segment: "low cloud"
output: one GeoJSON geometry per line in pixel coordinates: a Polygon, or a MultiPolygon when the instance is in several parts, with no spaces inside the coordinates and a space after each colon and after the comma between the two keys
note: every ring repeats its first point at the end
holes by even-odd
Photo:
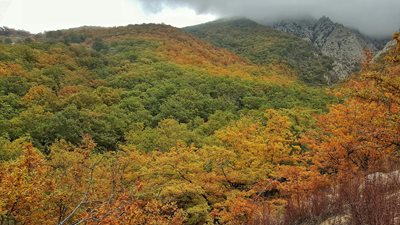
{"type": "Polygon", "coordinates": [[[194,9],[198,14],[209,13],[221,17],[229,17],[236,16],[245,17],[259,21],[266,21],[273,22],[281,19],[301,17],[302,16],[312,16],[316,18],[323,16],[328,16],[334,21],[359,30],[365,34],[377,37],[387,36],[400,29],[400,0],[249,0],[245,1],[241,0],[149,0],[140,0],[145,9],[154,12],[160,11],[165,7],[188,7],[194,9]]]}

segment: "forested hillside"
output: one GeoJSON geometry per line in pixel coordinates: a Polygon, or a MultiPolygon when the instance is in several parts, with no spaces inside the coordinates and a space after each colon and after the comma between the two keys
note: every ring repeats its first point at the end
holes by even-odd
{"type": "Polygon", "coordinates": [[[310,88],[285,75],[282,68],[271,69],[259,68],[241,59],[228,51],[216,48],[172,27],[157,25],[145,25],[110,29],[96,28],[86,28],[48,33],[31,43],[1,46],[1,75],[0,92],[2,96],[1,129],[2,136],[15,140],[28,134],[36,146],[45,151],[55,140],[62,139],[78,145],[83,134],[91,134],[101,150],[116,150],[118,143],[125,143],[127,132],[140,127],[146,132],[166,119],[173,119],[194,129],[209,121],[210,117],[216,113],[236,118],[243,111],[303,107],[319,111],[324,110],[326,102],[330,101],[322,89],[310,88]]]}
{"type": "Polygon", "coordinates": [[[288,66],[295,71],[298,76],[305,82],[313,84],[325,84],[331,81],[332,77],[330,72],[333,66],[333,61],[330,57],[325,56],[310,43],[300,38],[257,23],[247,19],[223,19],[208,23],[185,28],[185,30],[200,38],[223,48],[229,49],[239,55],[259,65],[272,64],[283,64],[288,66]]]}
{"type": "MultiPolygon", "coordinates": [[[[149,24],[110,28],[89,27],[49,32],[0,44],[0,224],[89,224],[299,224],[305,221],[318,223],[332,216],[348,214],[343,195],[334,195],[326,192],[333,187],[341,187],[342,181],[377,171],[390,172],[399,161],[400,131],[400,80],[400,35],[395,35],[398,44],[377,64],[366,61],[362,70],[353,80],[334,89],[309,85],[303,81],[320,85],[329,60],[321,57],[305,43],[296,38],[278,32],[266,39],[264,28],[250,40],[256,49],[252,50],[244,39],[245,33],[230,33],[238,42],[217,43],[211,38],[199,39],[182,30],[164,25],[149,24]],[[318,196],[339,196],[323,206],[318,196]]],[[[393,213],[388,225],[395,225],[395,218],[399,217],[400,199],[392,197],[393,207],[382,213],[393,213]]],[[[258,25],[239,20],[241,30],[252,32],[258,25]]],[[[394,193],[397,188],[387,189],[382,199],[387,201],[387,193],[394,193]]]]}

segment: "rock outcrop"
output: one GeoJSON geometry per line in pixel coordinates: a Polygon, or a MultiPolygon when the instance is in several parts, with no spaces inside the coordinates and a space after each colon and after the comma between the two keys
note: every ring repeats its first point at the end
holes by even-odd
{"type": "Polygon", "coordinates": [[[372,39],[363,35],[359,32],[334,22],[327,17],[323,17],[318,20],[311,19],[293,20],[283,20],[272,25],[275,29],[293,34],[311,42],[325,55],[334,59],[333,76],[340,80],[347,78],[349,74],[359,69],[359,67],[364,58],[364,53],[365,49],[370,49],[373,53],[377,53],[382,47],[382,41],[372,39]]]}

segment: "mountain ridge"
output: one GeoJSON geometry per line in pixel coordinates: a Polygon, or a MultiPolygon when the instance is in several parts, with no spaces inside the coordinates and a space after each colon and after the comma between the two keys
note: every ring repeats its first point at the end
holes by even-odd
{"type": "Polygon", "coordinates": [[[214,45],[222,48],[226,48],[258,65],[262,65],[278,63],[282,63],[287,65],[297,72],[302,80],[308,83],[318,84],[329,83],[334,78],[329,76],[330,67],[332,63],[330,58],[321,54],[321,52],[309,43],[294,35],[288,34],[270,27],[261,24],[246,18],[231,18],[229,19],[222,19],[199,25],[183,28],[186,31],[214,45]]]}
{"type": "MultiPolygon", "coordinates": [[[[86,26],[37,34],[32,34],[28,32],[0,26],[0,41],[6,43],[29,42],[36,38],[48,38],[60,36],[60,32],[70,34],[66,42],[81,42],[82,33],[98,30],[108,30],[103,37],[123,35],[129,35],[120,31],[128,28],[146,26],[159,31],[163,27],[170,29],[183,30],[212,45],[232,51],[238,55],[256,64],[286,64],[298,73],[300,77],[308,83],[333,83],[337,81],[346,79],[352,73],[358,71],[365,55],[365,50],[369,49],[376,56],[385,46],[389,40],[371,38],[354,29],[332,21],[329,17],[324,16],[319,19],[308,17],[297,19],[285,19],[271,24],[261,23],[242,17],[224,18],[206,23],[180,29],[171,26],[159,24],[149,24],[108,27],[86,26]],[[298,40],[309,42],[310,47],[298,40]],[[314,69],[308,69],[313,64],[317,64],[314,69]],[[282,39],[281,43],[273,39],[282,39]],[[222,32],[218,34],[218,26],[222,32]],[[211,31],[207,34],[207,28],[211,31]],[[239,36],[241,40],[236,40],[239,36]],[[305,54],[308,52],[313,54],[305,54]]],[[[170,57],[181,58],[179,51],[170,57]]],[[[197,48],[201,52],[208,53],[201,48],[197,48]]],[[[168,49],[168,53],[173,53],[174,49],[168,49]]],[[[188,55],[197,53],[187,51],[188,55]]],[[[236,57],[227,57],[229,61],[236,57]]],[[[219,58],[212,61],[221,61],[219,58]]],[[[140,35],[139,33],[133,35],[140,35]]]]}
{"type": "Polygon", "coordinates": [[[380,40],[371,38],[354,29],[349,28],[339,23],[334,22],[328,17],[324,16],[317,20],[282,20],[272,24],[275,29],[298,36],[310,42],[316,47],[325,55],[334,59],[333,73],[337,76],[339,80],[344,80],[352,73],[358,70],[362,62],[365,58],[365,50],[371,50],[373,54],[378,53],[385,45],[389,40],[384,39],[380,40]]]}

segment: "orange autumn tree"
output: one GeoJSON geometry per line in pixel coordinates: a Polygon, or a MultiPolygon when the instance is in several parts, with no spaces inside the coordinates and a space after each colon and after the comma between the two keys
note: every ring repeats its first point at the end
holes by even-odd
{"type": "Polygon", "coordinates": [[[167,204],[163,204],[156,200],[150,201],[137,198],[138,193],[141,189],[137,179],[132,168],[137,166],[137,158],[143,157],[133,153],[121,151],[97,154],[94,151],[96,144],[89,135],[85,135],[80,146],[74,147],[62,140],[52,146],[49,163],[52,167],[51,175],[55,180],[54,185],[56,191],[52,193],[50,204],[59,209],[53,218],[58,218],[57,225],[72,224],[111,224],[115,225],[120,224],[169,224],[168,221],[174,221],[174,224],[181,224],[183,220],[182,214],[173,203],[167,204]]]}
{"type": "Polygon", "coordinates": [[[14,161],[0,162],[0,220],[1,224],[16,224],[20,223],[25,224],[47,224],[51,223],[51,218],[46,212],[48,196],[45,194],[53,189],[51,181],[47,179],[47,174],[50,168],[47,166],[43,155],[29,143],[24,143],[22,156],[14,161]]]}
{"type": "Polygon", "coordinates": [[[329,114],[320,117],[318,125],[321,130],[317,132],[310,138],[305,138],[305,143],[315,152],[314,163],[321,168],[324,173],[345,175],[352,174],[362,171],[365,172],[380,169],[389,162],[392,155],[396,149],[395,145],[391,144],[391,138],[396,135],[396,131],[392,126],[387,113],[385,107],[376,103],[363,103],[356,100],[350,100],[341,105],[331,106],[329,114]]]}
{"type": "Polygon", "coordinates": [[[85,214],[81,221],[88,225],[106,224],[111,225],[123,225],[127,224],[134,225],[148,224],[153,225],[179,225],[184,223],[184,217],[182,213],[175,204],[162,204],[157,201],[151,201],[135,200],[127,196],[125,196],[117,199],[110,204],[106,204],[99,208],[94,212],[85,214]]]}
{"type": "Polygon", "coordinates": [[[359,78],[351,82],[348,86],[343,89],[345,93],[349,94],[349,98],[342,104],[332,106],[329,113],[318,118],[319,131],[309,132],[303,140],[313,152],[314,156],[314,162],[320,169],[323,173],[334,174],[344,177],[359,172],[372,172],[378,170],[389,169],[391,163],[399,156],[400,136],[400,62],[398,59],[400,52],[399,33],[394,36],[398,45],[387,53],[384,65],[376,64],[368,65],[368,68],[364,68],[359,78]]]}
{"type": "MultiPolygon", "coordinates": [[[[126,146],[122,149],[130,156],[129,162],[138,165],[131,168],[128,174],[129,179],[135,180],[140,190],[137,194],[145,199],[157,199],[166,205],[175,204],[184,211],[186,224],[220,223],[227,224],[242,224],[247,222],[258,208],[256,202],[280,197],[277,189],[292,189],[297,175],[281,173],[289,167],[294,171],[298,171],[302,174],[306,174],[300,155],[301,150],[296,140],[296,136],[293,132],[293,122],[281,112],[276,110],[269,110],[259,119],[248,116],[244,116],[239,120],[220,130],[215,135],[222,144],[218,146],[206,146],[198,148],[178,142],[175,147],[163,152],[155,151],[148,153],[144,153],[137,150],[132,146],[126,146]],[[286,175],[290,182],[284,187],[279,185],[279,178],[286,175]]],[[[299,186],[304,183],[295,183],[299,186]]]]}
{"type": "Polygon", "coordinates": [[[59,225],[76,224],[172,224],[179,224],[183,223],[184,216],[173,202],[164,204],[156,200],[144,200],[137,197],[140,190],[140,185],[136,176],[131,172],[140,155],[125,152],[97,154],[93,151],[96,145],[90,137],[85,135],[80,146],[74,146],[63,140],[58,141],[51,146],[51,153],[46,157],[37,150],[28,142],[19,143],[13,148],[23,148],[21,155],[15,159],[11,158],[7,161],[0,161],[0,224],[55,224],[59,225]]]}

